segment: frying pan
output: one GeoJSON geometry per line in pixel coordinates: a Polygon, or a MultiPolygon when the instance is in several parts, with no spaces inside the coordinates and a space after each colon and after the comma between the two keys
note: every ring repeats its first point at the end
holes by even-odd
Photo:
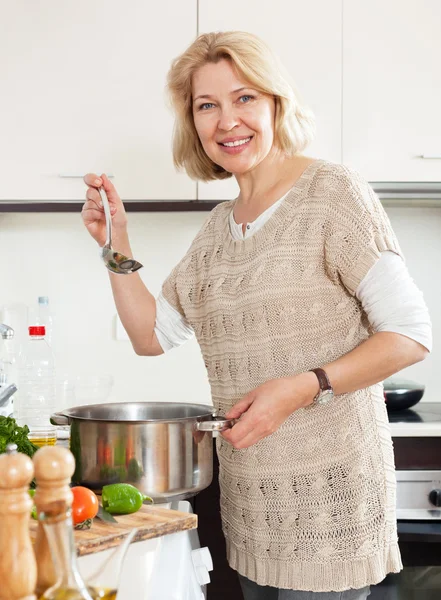
{"type": "Polygon", "coordinates": [[[407,409],[417,404],[423,396],[425,390],[425,386],[416,382],[402,379],[388,378],[383,383],[385,400],[388,411],[395,411],[407,409]]]}

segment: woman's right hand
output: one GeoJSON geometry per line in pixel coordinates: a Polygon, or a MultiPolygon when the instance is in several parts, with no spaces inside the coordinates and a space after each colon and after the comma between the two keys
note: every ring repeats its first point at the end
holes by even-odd
{"type": "Polygon", "coordinates": [[[84,224],[90,234],[100,247],[104,246],[106,239],[106,230],[105,217],[100,194],[98,188],[103,187],[107,195],[112,219],[113,237],[117,238],[120,233],[126,234],[127,220],[125,209],[123,204],[114,186],[105,174],[99,176],[90,172],[84,177],[84,181],[88,187],[86,194],[86,200],[81,213],[84,224]]]}

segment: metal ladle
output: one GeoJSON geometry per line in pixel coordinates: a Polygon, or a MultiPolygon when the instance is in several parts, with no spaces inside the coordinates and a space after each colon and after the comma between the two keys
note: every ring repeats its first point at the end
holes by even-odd
{"type": "Polygon", "coordinates": [[[98,188],[102,201],[106,222],[106,241],[101,250],[101,255],[104,263],[108,270],[118,274],[130,274],[135,272],[144,266],[136,260],[127,257],[119,252],[113,250],[111,245],[112,239],[112,228],[110,208],[107,196],[105,191],[102,187],[98,188]]]}

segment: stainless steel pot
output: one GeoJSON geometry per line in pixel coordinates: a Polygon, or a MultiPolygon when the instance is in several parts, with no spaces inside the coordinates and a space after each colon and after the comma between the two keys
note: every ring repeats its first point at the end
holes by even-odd
{"type": "Polygon", "coordinates": [[[103,485],[120,482],[131,483],[156,502],[168,502],[193,496],[211,483],[213,470],[213,453],[212,432],[232,427],[235,421],[217,417],[212,406],[195,404],[158,402],[134,403],[129,402],[79,406],[51,415],[51,422],[56,425],[71,425],[70,446],[77,465],[71,481],[99,492],[103,485]]]}

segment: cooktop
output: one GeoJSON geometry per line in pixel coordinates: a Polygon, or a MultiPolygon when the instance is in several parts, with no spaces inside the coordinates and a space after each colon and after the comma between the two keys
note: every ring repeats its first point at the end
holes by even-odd
{"type": "Polygon", "coordinates": [[[421,402],[409,409],[394,411],[388,411],[389,423],[441,423],[441,403],[423,403],[421,402]]]}

